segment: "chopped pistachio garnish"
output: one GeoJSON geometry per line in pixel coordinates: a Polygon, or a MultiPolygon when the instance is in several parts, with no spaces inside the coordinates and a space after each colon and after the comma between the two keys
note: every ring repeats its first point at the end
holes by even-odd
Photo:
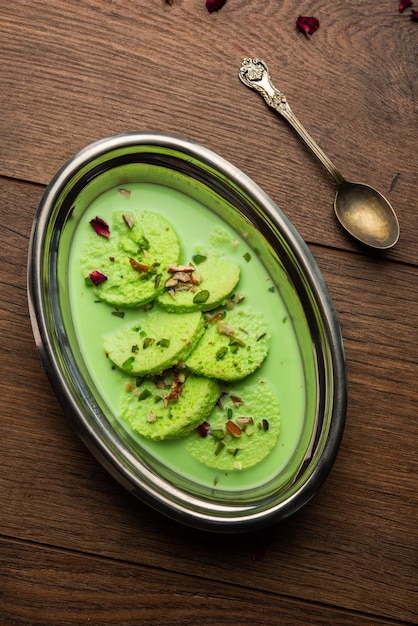
{"type": "Polygon", "coordinates": [[[212,430],[212,435],[214,438],[219,440],[224,438],[225,434],[222,428],[217,428],[212,430]]]}
{"type": "Polygon", "coordinates": [[[234,329],[227,323],[223,320],[219,320],[217,323],[217,329],[220,334],[223,334],[229,336],[233,336],[234,334],[234,329]]]}
{"type": "Polygon", "coordinates": [[[217,446],[216,446],[214,454],[217,456],[220,452],[224,449],[225,445],[223,441],[218,441],[217,446]]]}
{"type": "Polygon", "coordinates": [[[202,290],[196,294],[193,299],[194,304],[202,304],[208,300],[209,296],[210,295],[208,290],[202,290]]]}
{"type": "Polygon", "coordinates": [[[230,338],[230,344],[231,346],[234,345],[242,347],[245,347],[246,345],[244,341],[239,338],[234,336],[230,338]]]}
{"type": "Polygon", "coordinates": [[[126,224],[128,227],[128,228],[132,229],[134,225],[134,219],[131,213],[124,213],[123,215],[123,219],[126,224]]]}
{"type": "Polygon", "coordinates": [[[138,401],[142,401],[149,397],[151,394],[151,392],[146,388],[141,391],[141,392],[138,396],[138,401]]]}
{"type": "Polygon", "coordinates": [[[244,403],[244,401],[239,397],[234,395],[230,395],[230,399],[231,399],[235,407],[239,408],[238,407],[243,405],[244,403]]]}
{"type": "Polygon", "coordinates": [[[227,352],[227,348],[226,346],[222,346],[216,353],[216,360],[220,360],[224,358],[227,352]]]}
{"type": "Polygon", "coordinates": [[[134,362],[135,361],[135,357],[133,356],[131,356],[122,363],[122,368],[126,370],[131,370],[134,362]]]}
{"type": "Polygon", "coordinates": [[[259,429],[265,431],[267,431],[269,427],[269,424],[267,419],[263,418],[258,424],[259,429]]]}
{"type": "Polygon", "coordinates": [[[240,437],[242,433],[242,432],[239,426],[232,421],[228,420],[225,425],[227,432],[235,437],[240,437]]]}
{"type": "Polygon", "coordinates": [[[138,261],[131,257],[130,256],[129,261],[133,269],[139,273],[148,273],[148,266],[145,264],[138,261]]]}
{"type": "Polygon", "coordinates": [[[127,189],[123,188],[119,188],[118,190],[121,195],[125,197],[130,197],[131,193],[131,191],[127,189]]]}
{"type": "Polygon", "coordinates": [[[192,257],[193,262],[197,265],[205,261],[207,258],[206,256],[199,254],[197,254],[192,257]]]}

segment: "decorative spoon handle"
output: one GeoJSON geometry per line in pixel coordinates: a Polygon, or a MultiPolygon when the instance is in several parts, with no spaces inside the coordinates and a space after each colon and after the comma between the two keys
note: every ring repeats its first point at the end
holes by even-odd
{"type": "Polygon", "coordinates": [[[244,84],[260,93],[268,105],[283,116],[305,142],[339,185],[346,181],[334,165],[327,156],[312,138],[292,111],[285,95],[272,84],[268,68],[264,61],[257,59],[245,58],[239,71],[239,77],[244,84]]]}

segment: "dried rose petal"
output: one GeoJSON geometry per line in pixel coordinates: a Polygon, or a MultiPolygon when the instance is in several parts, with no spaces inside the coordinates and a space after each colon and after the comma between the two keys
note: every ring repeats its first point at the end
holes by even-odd
{"type": "Polygon", "coordinates": [[[200,437],[205,438],[209,434],[210,430],[210,425],[209,423],[205,421],[197,427],[197,430],[200,437]]]}
{"type": "Polygon", "coordinates": [[[413,21],[418,21],[418,11],[414,10],[412,10],[411,19],[413,21]]]}
{"type": "Polygon", "coordinates": [[[206,7],[209,13],[220,10],[225,4],[227,0],[206,0],[206,7]]]}
{"type": "Polygon", "coordinates": [[[89,275],[89,277],[94,286],[96,286],[107,280],[107,276],[97,270],[93,270],[89,275]]]}
{"type": "Polygon", "coordinates": [[[90,223],[93,228],[98,235],[108,238],[110,237],[110,233],[108,225],[105,221],[98,217],[96,217],[90,221],[90,223]]]}
{"type": "Polygon", "coordinates": [[[399,12],[401,12],[401,13],[407,8],[413,5],[413,4],[412,0],[401,0],[399,3],[399,12]]]}
{"type": "Polygon", "coordinates": [[[301,31],[305,33],[306,37],[308,37],[314,33],[319,27],[319,21],[316,17],[310,16],[299,16],[296,21],[296,25],[301,31]]]}

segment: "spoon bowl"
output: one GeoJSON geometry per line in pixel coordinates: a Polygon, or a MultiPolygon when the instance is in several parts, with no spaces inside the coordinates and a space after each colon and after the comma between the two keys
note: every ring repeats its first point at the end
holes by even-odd
{"type": "Polygon", "coordinates": [[[379,250],[385,250],[395,245],[399,238],[399,225],[395,212],[384,196],[368,185],[345,181],[338,186],[334,202],[335,213],[342,226],[355,238],[362,243],[379,250]]]}
{"type": "Polygon", "coordinates": [[[239,72],[239,77],[244,84],[260,93],[268,105],[282,115],[296,131],[332,176],[338,186],[334,202],[335,213],[341,225],[350,235],[363,244],[377,250],[384,250],[390,248],[396,244],[399,238],[399,225],[397,217],[391,205],[385,197],[373,188],[365,184],[348,182],[313,139],[292,111],[284,94],[273,86],[267,66],[262,60],[246,58],[243,62],[239,72]]]}

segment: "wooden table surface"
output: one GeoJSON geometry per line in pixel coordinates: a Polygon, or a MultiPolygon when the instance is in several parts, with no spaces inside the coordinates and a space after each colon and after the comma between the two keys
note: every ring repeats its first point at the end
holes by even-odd
{"type": "Polygon", "coordinates": [[[113,624],[180,624],[387,625],[416,623],[418,616],[417,581],[418,301],[417,132],[417,25],[395,0],[342,2],[273,0],[228,0],[221,10],[209,14],[202,0],[72,0],[2,0],[0,10],[0,219],[1,223],[0,600],[1,625],[113,624]],[[329,286],[342,327],[348,366],[348,406],[346,427],[339,455],[327,480],[313,500],[291,518],[274,527],[248,535],[216,535],[179,526],[128,494],[88,452],[65,418],[38,358],[29,320],[26,289],[27,252],[32,221],[46,185],[59,167],[83,146],[101,137],[132,130],[162,131],[186,137],[216,151],[255,180],[282,208],[307,242],[329,286]],[[401,235],[398,245],[381,256],[368,253],[345,235],[333,215],[334,182],[288,125],[238,80],[237,72],[245,56],[264,58],[293,109],[320,145],[348,178],[369,183],[388,195],[400,217],[401,235]],[[297,15],[317,16],[321,27],[309,38],[295,29],[297,15]]]}

